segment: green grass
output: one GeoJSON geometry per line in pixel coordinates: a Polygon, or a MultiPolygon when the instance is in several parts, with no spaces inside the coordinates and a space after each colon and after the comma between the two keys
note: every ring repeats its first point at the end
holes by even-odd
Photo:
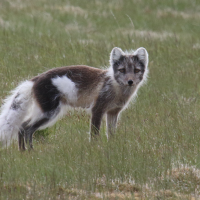
{"type": "Polygon", "coordinates": [[[150,0],[139,1],[133,0],[113,0],[109,1],[101,0],[90,1],[82,0],[55,1],[51,0],[8,0],[1,0],[0,5],[0,94],[1,102],[18,83],[54,67],[81,64],[98,67],[109,66],[109,55],[113,47],[117,46],[123,49],[135,49],[142,46],[149,51],[149,78],[147,84],[139,90],[137,99],[121,115],[116,135],[108,142],[105,135],[106,127],[104,121],[101,130],[102,140],[95,143],[89,142],[89,116],[84,112],[70,112],[54,126],[46,130],[35,133],[34,142],[34,151],[19,152],[16,141],[9,148],[0,150],[0,199],[194,199],[198,199],[200,192],[200,94],[200,36],[200,1],[170,0],[166,1],[150,0]]]}

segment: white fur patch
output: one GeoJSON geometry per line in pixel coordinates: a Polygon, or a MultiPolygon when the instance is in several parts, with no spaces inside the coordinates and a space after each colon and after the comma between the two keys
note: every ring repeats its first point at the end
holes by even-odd
{"type": "MultiPolygon", "coordinates": [[[[50,116],[44,116],[48,113],[44,113],[38,105],[38,104],[33,98],[33,100],[29,108],[28,113],[24,121],[30,120],[29,123],[29,125],[32,125],[38,121],[42,119],[47,117],[48,118],[50,116]]],[[[61,102],[59,106],[58,105],[59,112],[51,116],[48,122],[43,125],[39,127],[39,130],[41,130],[51,126],[55,124],[57,120],[61,118],[65,113],[66,115],[68,108],[69,110],[69,106],[63,105],[61,102]]]]}
{"type": "Polygon", "coordinates": [[[30,106],[29,106],[27,114],[25,119],[23,120],[25,121],[30,120],[29,124],[33,124],[34,123],[42,118],[43,118],[44,114],[40,107],[39,108],[38,104],[34,98],[33,99],[30,106]]]}
{"type": "Polygon", "coordinates": [[[68,77],[64,76],[61,77],[57,76],[57,77],[52,79],[52,84],[57,87],[58,90],[63,94],[64,94],[67,100],[68,101],[73,104],[74,103],[77,101],[77,89],[75,83],[71,81],[68,77]]]}
{"type": "Polygon", "coordinates": [[[5,98],[4,104],[1,109],[0,120],[0,139],[1,143],[3,146],[7,144],[8,146],[10,143],[11,139],[16,138],[20,127],[25,116],[27,111],[27,107],[28,107],[32,96],[31,95],[32,91],[33,83],[32,81],[26,81],[22,83],[16,88],[16,89],[11,92],[12,93],[6,100],[5,98]],[[11,106],[14,101],[16,105],[20,106],[16,108],[11,108],[11,106]]]}
{"type": "Polygon", "coordinates": [[[39,130],[42,130],[48,127],[51,127],[52,126],[67,113],[67,111],[71,109],[71,107],[69,106],[67,106],[62,103],[61,102],[58,108],[59,108],[59,113],[55,114],[56,115],[51,116],[50,120],[45,124],[40,127],[39,126],[39,130]]]}

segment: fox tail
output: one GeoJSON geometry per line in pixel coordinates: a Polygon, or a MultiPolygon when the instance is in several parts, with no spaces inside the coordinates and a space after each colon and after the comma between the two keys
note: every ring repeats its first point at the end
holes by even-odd
{"type": "Polygon", "coordinates": [[[2,147],[9,146],[13,138],[14,139],[15,139],[23,121],[28,111],[28,108],[31,102],[32,98],[32,92],[33,82],[31,81],[24,81],[15,89],[11,92],[11,95],[6,98],[2,107],[1,106],[0,123],[0,146],[2,147]]]}

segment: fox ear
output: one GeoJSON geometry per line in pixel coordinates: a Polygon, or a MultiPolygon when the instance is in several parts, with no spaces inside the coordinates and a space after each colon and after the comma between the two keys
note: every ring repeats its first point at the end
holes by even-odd
{"type": "Polygon", "coordinates": [[[112,66],[115,62],[119,60],[122,55],[124,55],[124,53],[120,48],[116,47],[114,47],[111,52],[110,57],[110,65],[112,66]]]}
{"type": "Polygon", "coordinates": [[[138,60],[144,64],[146,68],[148,65],[148,53],[145,48],[141,47],[137,49],[134,53],[134,55],[138,57],[138,60]]]}

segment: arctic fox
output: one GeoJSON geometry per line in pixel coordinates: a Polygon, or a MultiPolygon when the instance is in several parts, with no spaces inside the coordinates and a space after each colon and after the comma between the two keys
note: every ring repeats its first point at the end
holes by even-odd
{"type": "Polygon", "coordinates": [[[145,48],[140,48],[135,51],[127,51],[123,52],[120,48],[116,47],[112,49],[110,56],[110,67],[105,70],[81,65],[56,68],[50,70],[20,84],[5,101],[0,116],[0,142],[2,146],[9,145],[12,138],[16,138],[18,133],[19,150],[25,150],[25,141],[32,149],[32,136],[35,131],[43,129],[52,125],[62,116],[66,113],[68,107],[79,107],[89,109],[91,110],[91,126],[90,130],[91,138],[98,138],[102,118],[106,113],[107,119],[107,131],[110,136],[115,132],[118,117],[120,113],[128,104],[132,97],[136,95],[137,91],[147,78],[148,70],[148,54],[145,48]]]}

